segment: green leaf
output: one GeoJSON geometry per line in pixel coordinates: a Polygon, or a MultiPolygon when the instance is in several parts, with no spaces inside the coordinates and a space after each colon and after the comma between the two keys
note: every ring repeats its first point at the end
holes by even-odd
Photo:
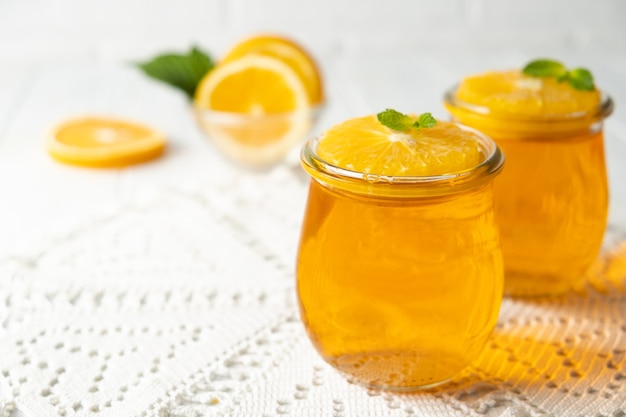
{"type": "Polygon", "coordinates": [[[433,117],[431,113],[422,113],[419,117],[418,121],[419,125],[419,127],[426,128],[430,128],[434,126],[437,122],[435,118],[433,117]]]}
{"type": "Polygon", "coordinates": [[[590,71],[584,68],[575,68],[569,72],[568,81],[571,86],[578,90],[587,91],[592,91],[595,89],[593,76],[590,71]]]}
{"type": "Polygon", "coordinates": [[[215,66],[210,56],[194,46],[187,55],[170,53],[160,55],[144,63],[138,63],[137,67],[141,69],[146,75],[152,78],[184,91],[191,100],[200,81],[204,76],[208,72],[215,66]]]}
{"type": "Polygon", "coordinates": [[[391,109],[386,109],[386,110],[377,114],[377,118],[380,123],[387,127],[397,131],[404,132],[410,129],[413,125],[413,119],[406,115],[395,110],[391,109]]]}
{"type": "Polygon", "coordinates": [[[534,77],[552,77],[557,78],[563,77],[567,75],[567,70],[565,66],[561,63],[557,61],[546,59],[539,59],[531,62],[524,67],[523,72],[525,74],[534,77]]]}
{"type": "Polygon", "coordinates": [[[423,113],[415,120],[409,116],[392,109],[386,109],[386,110],[377,114],[377,118],[381,124],[396,131],[405,132],[412,128],[418,130],[421,128],[429,128],[434,126],[437,122],[435,118],[429,113],[423,113]]]}
{"type": "Polygon", "coordinates": [[[584,68],[577,68],[569,70],[561,63],[557,61],[546,59],[540,59],[531,62],[524,67],[523,73],[529,76],[536,77],[546,77],[555,78],[559,83],[566,81],[575,89],[583,91],[593,91],[595,88],[593,77],[590,71],[584,68]]]}

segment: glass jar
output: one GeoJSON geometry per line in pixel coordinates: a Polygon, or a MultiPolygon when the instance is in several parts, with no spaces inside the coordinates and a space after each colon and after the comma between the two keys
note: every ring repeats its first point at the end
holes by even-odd
{"type": "Polygon", "coordinates": [[[593,111],[559,115],[544,115],[524,116],[493,114],[489,108],[459,101],[455,86],[445,94],[444,103],[454,120],[479,130],[495,140],[507,157],[507,167],[494,183],[496,218],[500,232],[505,268],[505,294],[515,296],[558,295],[581,285],[586,271],[592,264],[600,249],[606,227],[608,211],[608,190],[602,127],[603,121],[612,111],[613,103],[610,97],[602,94],[599,105],[593,111]]]}
{"type": "Polygon", "coordinates": [[[447,381],[476,358],[493,329],[497,320],[502,295],[503,275],[502,256],[494,217],[492,182],[503,166],[504,158],[498,147],[487,137],[476,132],[484,161],[470,169],[446,175],[413,177],[379,176],[346,170],[329,164],[316,154],[319,139],[310,140],[302,150],[302,165],[311,178],[297,261],[297,291],[302,321],[315,348],[326,361],[356,383],[370,387],[402,391],[431,387],[447,381]]]}

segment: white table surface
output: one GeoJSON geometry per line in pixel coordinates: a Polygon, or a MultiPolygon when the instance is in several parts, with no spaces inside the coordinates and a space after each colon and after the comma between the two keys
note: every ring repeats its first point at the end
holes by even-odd
{"type": "MultiPolygon", "coordinates": [[[[150,189],[180,190],[235,178],[244,185],[247,177],[253,183],[260,174],[238,167],[223,159],[198,129],[189,113],[189,104],[181,94],[147,79],[132,67],[120,62],[101,64],[54,63],[50,65],[0,68],[0,259],[19,253],[32,251],[41,239],[75,227],[86,219],[115,205],[129,201],[150,189]],[[170,147],[163,158],[147,163],[122,169],[104,170],[80,168],[61,164],[48,157],[43,144],[46,132],[60,120],[82,114],[101,114],[119,116],[146,123],[166,132],[170,147]]],[[[312,135],[335,123],[350,117],[376,112],[388,107],[408,112],[430,111],[438,117],[446,117],[441,101],[442,92],[465,74],[488,69],[519,66],[535,56],[524,50],[497,51],[493,53],[462,50],[432,50],[409,57],[383,49],[348,46],[316,50],[316,55],[323,71],[328,101],[321,118],[312,135]]],[[[587,63],[594,73],[598,84],[615,99],[616,110],[606,123],[606,146],[611,192],[610,225],[626,231],[626,106],[626,57],[609,50],[586,54],[558,51],[563,62],[587,63]]],[[[245,199],[259,190],[244,186],[230,192],[245,199]]],[[[275,176],[297,170],[294,153],[289,160],[290,168],[278,167],[275,176]]],[[[295,211],[301,209],[304,195],[296,193],[295,211]]],[[[479,415],[477,410],[460,415],[479,415]]],[[[334,415],[344,415],[336,410],[334,415]]]]}

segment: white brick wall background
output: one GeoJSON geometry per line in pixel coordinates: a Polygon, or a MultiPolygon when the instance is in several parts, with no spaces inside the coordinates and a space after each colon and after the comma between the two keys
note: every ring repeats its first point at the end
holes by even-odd
{"type": "Polygon", "coordinates": [[[272,31],[291,35],[319,54],[367,49],[374,52],[391,49],[396,53],[422,54],[440,49],[467,51],[480,55],[486,50],[495,52],[511,50],[586,52],[600,50],[616,54],[626,54],[626,0],[309,0],[0,0],[0,66],[18,66],[55,62],[112,62],[144,56],[166,49],[181,50],[195,42],[217,55],[237,38],[256,31],[272,31]]]}

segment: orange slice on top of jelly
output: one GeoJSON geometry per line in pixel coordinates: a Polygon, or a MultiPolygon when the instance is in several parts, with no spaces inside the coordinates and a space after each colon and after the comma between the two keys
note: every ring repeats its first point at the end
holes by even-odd
{"type": "Polygon", "coordinates": [[[592,91],[581,91],[574,88],[565,82],[560,82],[553,78],[538,78],[527,76],[517,69],[508,71],[489,72],[468,77],[462,80],[456,92],[456,97],[464,102],[485,107],[494,115],[503,115],[512,114],[520,116],[559,116],[564,117],[569,115],[593,112],[600,101],[600,92],[596,89],[592,91]]]}
{"type": "Polygon", "coordinates": [[[328,163],[348,170],[370,174],[393,176],[429,176],[449,174],[473,168],[483,160],[476,134],[462,129],[453,123],[440,121],[431,128],[417,130],[413,129],[406,132],[399,132],[386,127],[377,120],[376,114],[348,120],[331,128],[321,136],[317,150],[319,157],[328,163]]]}

